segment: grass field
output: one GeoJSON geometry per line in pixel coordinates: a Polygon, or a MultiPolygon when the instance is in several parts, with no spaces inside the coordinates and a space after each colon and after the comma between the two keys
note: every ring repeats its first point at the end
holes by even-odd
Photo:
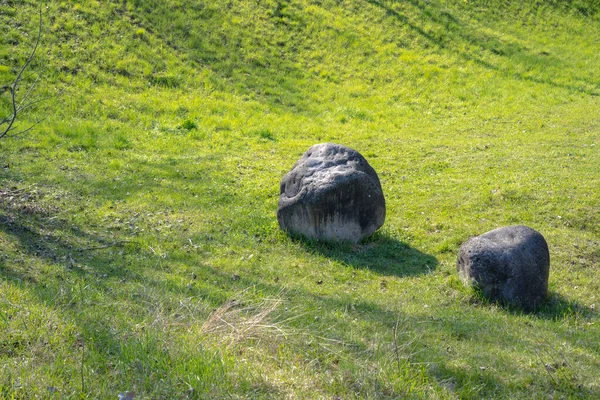
{"type": "MultiPolygon", "coordinates": [[[[120,392],[135,391],[135,399],[275,398],[308,399],[397,398],[448,399],[600,399],[600,3],[596,0],[551,1],[471,0],[292,0],[286,1],[66,0],[44,2],[42,43],[24,81],[30,84],[40,72],[34,95],[44,99],[19,118],[21,129],[40,121],[31,132],[0,139],[0,399],[117,398],[120,392]],[[276,214],[280,180],[309,146],[323,141],[343,144],[360,151],[379,174],[388,207],[384,228],[359,245],[336,245],[292,239],[278,229],[276,214]],[[455,264],[459,246],[469,238],[497,227],[522,223],[542,232],[550,247],[550,299],[538,312],[528,314],[487,302],[458,281],[455,264]]],[[[37,1],[0,0],[0,84],[9,84],[33,46],[37,31],[37,1]]],[[[0,96],[0,118],[9,113],[9,97],[0,96]]]]}

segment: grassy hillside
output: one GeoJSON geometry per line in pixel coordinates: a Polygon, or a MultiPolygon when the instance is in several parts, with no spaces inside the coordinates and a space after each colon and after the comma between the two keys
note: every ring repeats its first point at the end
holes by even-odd
{"type": "MultiPolygon", "coordinates": [[[[563,1],[440,0],[202,1],[154,0],[88,1],[45,1],[42,42],[24,83],[32,83],[41,72],[35,95],[45,99],[21,116],[21,129],[40,121],[30,133],[5,137],[0,147],[0,398],[117,398],[118,392],[135,391],[135,399],[238,398],[440,398],[600,398],[599,290],[600,254],[600,4],[597,0],[563,1]],[[280,179],[310,145],[330,140],[361,151],[379,174],[388,206],[385,227],[360,245],[333,245],[292,239],[279,231],[275,217],[280,179]],[[461,285],[454,270],[458,248],[469,237],[510,224],[526,224],[544,234],[551,252],[550,299],[537,313],[528,314],[489,303],[461,285]]],[[[36,1],[0,1],[0,84],[9,83],[33,46],[38,22],[36,1]]],[[[0,118],[10,112],[6,93],[0,99],[0,118]]]]}

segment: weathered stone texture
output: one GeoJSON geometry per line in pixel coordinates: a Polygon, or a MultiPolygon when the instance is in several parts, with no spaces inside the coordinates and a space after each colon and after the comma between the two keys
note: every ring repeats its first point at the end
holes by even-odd
{"type": "Polygon", "coordinates": [[[281,229],[313,239],[332,241],[344,241],[357,242],[373,233],[384,224],[385,216],[385,202],[380,182],[376,173],[363,156],[353,149],[337,144],[326,143],[312,146],[283,178],[280,185],[280,195],[277,216],[281,229]]]}
{"type": "Polygon", "coordinates": [[[471,284],[479,288],[485,296],[492,300],[516,306],[528,311],[536,309],[547,297],[550,260],[548,246],[543,236],[538,232],[528,227],[520,225],[499,228],[473,238],[464,243],[460,248],[457,263],[457,270],[462,280],[467,284],[471,284]]]}

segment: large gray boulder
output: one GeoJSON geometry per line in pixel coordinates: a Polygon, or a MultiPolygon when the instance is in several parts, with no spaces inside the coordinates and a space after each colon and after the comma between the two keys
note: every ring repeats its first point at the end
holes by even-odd
{"type": "Polygon", "coordinates": [[[528,227],[520,225],[499,228],[470,239],[462,245],[459,251],[457,263],[457,269],[461,278],[466,284],[473,285],[481,290],[484,295],[493,301],[497,301],[519,307],[527,311],[534,311],[547,297],[550,260],[548,246],[543,236],[538,232],[528,227]]]}
{"type": "Polygon", "coordinates": [[[379,179],[376,173],[363,156],[353,149],[337,144],[326,143],[315,145],[308,149],[300,159],[282,179],[280,185],[280,197],[278,206],[277,217],[281,229],[313,239],[339,242],[346,241],[355,243],[370,235],[383,225],[385,218],[385,202],[379,179]]]}

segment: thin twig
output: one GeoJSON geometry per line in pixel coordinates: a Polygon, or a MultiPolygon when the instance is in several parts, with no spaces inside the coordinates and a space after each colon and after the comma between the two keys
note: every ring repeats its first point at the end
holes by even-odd
{"type": "Polygon", "coordinates": [[[85,393],[85,383],[84,372],[85,352],[85,340],[83,336],[81,337],[82,349],[81,368],[81,381],[82,393],[85,393]]]}
{"type": "MultiPolygon", "coordinates": [[[[85,352],[85,338],[83,332],[81,335],[82,356],[81,354],[81,386],[82,394],[86,395],[85,394],[85,378],[84,374],[85,352]]],[[[80,303],[80,308],[81,310],[81,305],[83,302],[83,290],[85,289],[82,285],[82,281],[79,281],[80,303]]]]}
{"type": "MultiPolygon", "coordinates": [[[[38,48],[41,38],[43,24],[42,11],[42,2],[40,1],[38,34],[34,46],[24,64],[21,68],[12,84],[7,87],[4,87],[4,91],[10,90],[12,110],[12,115],[3,119],[0,123],[0,125],[7,124],[7,127],[0,132],[0,139],[4,137],[11,131],[19,113],[23,108],[22,103],[29,97],[32,87],[30,87],[22,101],[18,104],[16,97],[17,88],[22,78],[24,71],[28,68],[32,61],[38,48]]],[[[39,76],[37,77],[33,85],[37,82],[39,76]]]]}
{"type": "Polygon", "coordinates": [[[397,341],[397,330],[399,323],[399,317],[394,328],[392,328],[393,335],[393,339],[394,349],[396,357],[398,369],[400,370],[400,358],[398,346],[397,341]]]}
{"type": "MultiPolygon", "coordinates": [[[[26,129],[20,131],[15,133],[11,133],[12,138],[13,137],[17,137],[26,133],[30,131],[46,119],[47,118],[43,118],[39,120],[38,120],[26,129]]],[[[13,129],[15,128],[14,126],[13,129]]]]}
{"type": "Polygon", "coordinates": [[[566,358],[564,354],[560,351],[558,351],[559,356],[560,355],[563,360],[564,365],[565,365],[570,368],[570,369],[573,373],[575,380],[579,381],[579,377],[575,370],[571,364],[566,358]]]}
{"type": "Polygon", "coordinates": [[[20,112],[24,107],[28,105],[29,104],[25,103],[31,94],[36,85],[40,78],[40,74],[38,73],[35,80],[34,81],[30,86],[29,88],[19,103],[17,110],[20,112]]]}
{"type": "Polygon", "coordinates": [[[22,112],[31,107],[39,103],[41,103],[55,97],[55,95],[49,95],[44,97],[38,98],[35,100],[31,101],[26,104],[25,104],[18,109],[19,112],[22,112]]]}
{"type": "Polygon", "coordinates": [[[543,359],[538,349],[534,349],[535,352],[542,366],[542,367],[547,373],[553,382],[554,384],[558,385],[558,381],[556,379],[551,373],[549,369],[546,364],[547,363],[544,363],[543,359]]]}

